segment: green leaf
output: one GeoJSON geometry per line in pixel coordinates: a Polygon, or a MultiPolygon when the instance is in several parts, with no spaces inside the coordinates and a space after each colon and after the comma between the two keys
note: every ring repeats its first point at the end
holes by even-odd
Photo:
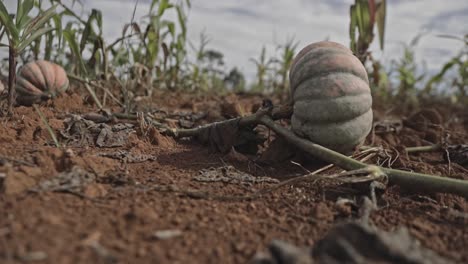
{"type": "Polygon", "coordinates": [[[58,44],[59,48],[61,47],[62,43],[62,34],[63,30],[62,25],[62,16],[58,14],[57,14],[52,17],[56,29],[57,35],[56,33],[58,40],[58,44]]]}
{"type": "Polygon", "coordinates": [[[56,13],[55,14],[56,5],[55,5],[45,11],[35,18],[31,20],[29,24],[25,29],[23,36],[27,36],[32,33],[39,30],[39,28],[43,27],[43,25],[53,17],[56,13]]]}
{"type": "Polygon", "coordinates": [[[103,30],[103,25],[102,12],[100,10],[94,9],[93,8],[92,13],[94,13],[94,17],[96,21],[99,28],[100,34],[102,34],[103,30]]]}
{"type": "Polygon", "coordinates": [[[371,17],[369,5],[367,2],[363,4],[361,4],[361,26],[363,31],[360,33],[363,35],[364,39],[368,40],[370,38],[368,37],[372,35],[373,28],[373,24],[371,24],[371,17]]]}
{"type": "Polygon", "coordinates": [[[170,21],[165,20],[163,21],[162,21],[160,26],[163,27],[167,27],[169,32],[170,32],[172,37],[174,38],[175,36],[175,23],[170,21]]]}
{"type": "Polygon", "coordinates": [[[33,19],[29,16],[28,15],[24,16],[21,20],[19,25],[17,25],[17,27],[21,32],[21,29],[25,28],[31,21],[33,19]]]}
{"type": "Polygon", "coordinates": [[[173,6],[173,5],[169,3],[169,0],[162,0],[159,5],[158,12],[158,16],[161,17],[167,9],[174,7],[173,6]]]}
{"type": "Polygon", "coordinates": [[[92,33],[92,29],[91,24],[92,22],[90,18],[86,24],[82,34],[81,37],[80,43],[79,47],[80,53],[83,52],[84,48],[85,48],[86,44],[89,40],[92,33]]]}
{"type": "Polygon", "coordinates": [[[150,14],[154,8],[159,2],[159,0],[153,0],[150,7],[150,14]]]}
{"type": "Polygon", "coordinates": [[[86,68],[84,64],[83,58],[82,58],[78,44],[75,38],[75,34],[74,30],[68,29],[67,29],[63,31],[63,34],[64,38],[67,42],[68,43],[73,55],[78,59],[79,66],[81,71],[85,76],[86,74],[86,68]]]}
{"type": "Polygon", "coordinates": [[[376,17],[376,21],[378,29],[379,37],[379,41],[381,50],[385,49],[384,48],[384,40],[385,30],[386,10],[386,0],[382,0],[377,6],[376,17]]]}
{"type": "Polygon", "coordinates": [[[442,70],[437,74],[431,78],[426,86],[426,87],[430,86],[434,83],[437,83],[441,81],[446,72],[454,66],[460,63],[458,59],[459,58],[454,58],[443,66],[442,70]]]}
{"type": "Polygon", "coordinates": [[[18,53],[20,53],[35,40],[44,34],[45,34],[55,29],[51,27],[44,27],[46,28],[42,28],[37,31],[35,31],[32,35],[27,38],[22,38],[18,47],[18,53]]]}
{"type": "Polygon", "coordinates": [[[356,7],[355,5],[351,5],[350,10],[350,25],[349,29],[350,39],[350,48],[356,55],[357,53],[356,40],[356,36],[357,18],[356,7]]]}
{"type": "Polygon", "coordinates": [[[362,35],[364,30],[363,31],[364,25],[363,27],[362,9],[362,5],[360,1],[357,1],[356,4],[355,8],[356,12],[356,22],[358,29],[359,34],[362,35]]]}
{"type": "Polygon", "coordinates": [[[0,1],[0,21],[4,26],[10,42],[18,42],[19,40],[19,32],[14,22],[12,17],[9,15],[8,11],[3,3],[3,1],[0,1]]]}
{"type": "Polygon", "coordinates": [[[16,24],[19,29],[20,29],[23,27],[20,25],[24,25],[23,19],[27,16],[32,9],[34,5],[34,0],[23,0],[22,4],[19,4],[22,2],[18,0],[18,6],[16,18],[16,24]]]}
{"type": "Polygon", "coordinates": [[[178,19],[179,24],[181,28],[183,34],[186,35],[187,30],[186,25],[187,18],[186,18],[185,14],[184,14],[181,6],[177,6],[176,8],[178,19]]]}

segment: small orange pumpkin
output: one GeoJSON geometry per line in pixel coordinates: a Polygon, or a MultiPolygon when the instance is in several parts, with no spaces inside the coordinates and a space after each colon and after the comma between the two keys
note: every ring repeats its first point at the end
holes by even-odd
{"type": "Polygon", "coordinates": [[[60,66],[51,62],[43,60],[39,60],[28,63],[21,68],[19,73],[18,73],[16,86],[17,96],[17,103],[21,105],[31,105],[35,103],[39,103],[55,97],[69,88],[69,81],[65,70],[60,66]]]}

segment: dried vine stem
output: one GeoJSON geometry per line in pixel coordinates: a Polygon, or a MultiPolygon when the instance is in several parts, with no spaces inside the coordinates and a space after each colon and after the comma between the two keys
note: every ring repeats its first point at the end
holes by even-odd
{"type": "Polygon", "coordinates": [[[202,126],[196,128],[188,129],[170,129],[165,133],[175,138],[192,137],[198,136],[202,130],[206,129],[210,127],[215,126],[221,123],[230,122],[237,119],[238,125],[242,127],[259,124],[262,117],[265,116],[271,116],[272,119],[276,119],[289,118],[292,113],[292,106],[286,105],[287,106],[282,106],[270,108],[262,108],[255,113],[251,115],[223,121],[213,123],[202,126]]]}
{"type": "Polygon", "coordinates": [[[220,195],[214,194],[204,191],[190,189],[186,190],[174,185],[157,185],[145,187],[145,191],[156,191],[161,192],[176,193],[190,197],[190,198],[214,200],[228,202],[250,201],[261,197],[285,186],[294,185],[307,180],[316,179],[314,180],[323,179],[334,179],[341,180],[347,177],[360,174],[370,174],[378,177],[380,172],[379,168],[376,166],[367,166],[366,168],[338,173],[330,175],[319,175],[317,174],[324,170],[321,169],[298,177],[292,178],[267,188],[263,189],[251,194],[236,196],[238,195],[220,195]]]}
{"type": "MultiPolygon", "coordinates": [[[[468,181],[432,175],[411,172],[387,168],[379,167],[388,177],[390,183],[399,185],[405,188],[415,189],[424,191],[450,193],[459,195],[468,198],[468,181]]],[[[334,164],[346,170],[353,170],[362,169],[368,166],[368,164],[363,163],[314,143],[297,136],[289,130],[277,124],[268,116],[264,116],[260,118],[260,123],[266,126],[295,146],[312,155],[323,160],[334,164]]]]}
{"type": "MultiPolygon", "coordinates": [[[[279,115],[275,116],[273,108],[262,108],[254,114],[249,116],[236,118],[239,125],[243,126],[260,124],[264,125],[295,146],[317,158],[321,159],[349,171],[364,169],[369,165],[329,149],[297,136],[289,130],[282,126],[274,122],[274,119],[278,119],[289,116],[293,110],[289,108],[287,109],[283,108],[279,115]]],[[[381,167],[379,167],[388,177],[390,183],[398,185],[408,189],[416,189],[419,191],[438,192],[456,194],[468,198],[468,181],[439,176],[411,172],[381,167]]],[[[202,130],[219,124],[219,122],[192,129],[180,129],[168,131],[167,134],[176,138],[189,137],[197,136],[202,130]]],[[[221,122],[232,122],[232,119],[221,122]]]]}

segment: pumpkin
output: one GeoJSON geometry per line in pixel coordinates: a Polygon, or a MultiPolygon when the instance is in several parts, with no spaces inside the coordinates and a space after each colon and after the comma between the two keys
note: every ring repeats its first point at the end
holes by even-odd
{"type": "Polygon", "coordinates": [[[342,153],[348,154],[357,146],[362,143],[371,130],[373,117],[372,108],[372,100],[367,73],[364,67],[357,57],[346,47],[334,42],[324,41],[311,44],[302,49],[294,59],[290,69],[290,82],[293,113],[291,120],[291,128],[296,134],[313,142],[342,153]]]}
{"type": "Polygon", "coordinates": [[[43,60],[28,63],[21,68],[17,76],[16,90],[17,92],[17,102],[21,105],[30,105],[44,101],[55,97],[69,88],[69,81],[65,70],[60,66],[51,62],[43,60]]]}

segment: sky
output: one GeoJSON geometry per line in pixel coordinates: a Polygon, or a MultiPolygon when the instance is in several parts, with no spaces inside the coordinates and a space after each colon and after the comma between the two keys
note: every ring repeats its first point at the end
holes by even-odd
{"type": "MultiPolygon", "coordinates": [[[[197,46],[200,34],[204,31],[210,40],[208,48],[219,50],[225,55],[226,71],[235,66],[245,73],[248,80],[252,80],[255,75],[255,66],[248,58],[258,58],[263,45],[265,46],[268,54],[273,55],[278,45],[293,37],[298,43],[299,49],[311,43],[327,39],[349,46],[349,7],[354,1],[350,0],[206,0],[192,0],[192,7],[189,12],[188,31],[188,39],[197,46]]],[[[382,59],[384,64],[401,57],[403,50],[403,43],[409,43],[418,33],[427,32],[416,47],[416,58],[420,64],[424,62],[430,71],[436,71],[453,56],[459,52],[463,44],[457,41],[437,37],[438,33],[461,36],[468,33],[468,1],[460,0],[388,0],[385,43],[385,50],[381,52],[376,38],[370,49],[376,57],[382,59]]],[[[94,8],[102,10],[105,36],[110,41],[120,36],[123,25],[131,20],[136,0],[83,0],[85,13],[94,8]]],[[[148,12],[151,0],[139,0],[135,17],[140,18],[148,12]]],[[[16,0],[3,0],[11,11],[16,4],[16,0]]]]}

